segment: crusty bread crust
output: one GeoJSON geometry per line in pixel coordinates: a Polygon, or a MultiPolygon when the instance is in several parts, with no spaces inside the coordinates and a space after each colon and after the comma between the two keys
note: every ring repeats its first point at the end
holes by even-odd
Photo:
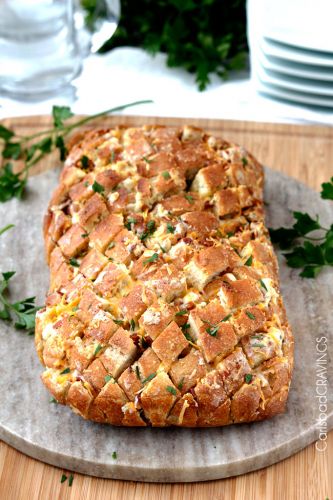
{"type": "Polygon", "coordinates": [[[44,221],[44,234],[51,281],[45,308],[37,312],[36,347],[45,369],[41,379],[58,402],[67,405],[86,419],[123,426],[216,426],[266,419],[284,411],[290,383],[293,363],[293,338],[286,316],[279,287],[277,262],[264,222],[263,199],[263,171],[261,165],[241,147],[205,134],[202,130],[187,126],[177,129],[148,126],[140,128],[118,128],[88,132],[74,141],[60,178],[60,183],[53,195],[44,221]]]}

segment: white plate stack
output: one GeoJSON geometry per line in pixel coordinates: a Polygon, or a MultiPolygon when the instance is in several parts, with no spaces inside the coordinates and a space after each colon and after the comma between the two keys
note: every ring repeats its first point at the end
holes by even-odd
{"type": "Polygon", "coordinates": [[[257,89],[260,93],[294,103],[333,108],[333,0],[248,0],[247,8],[248,14],[248,38],[250,47],[251,75],[257,89]]]}

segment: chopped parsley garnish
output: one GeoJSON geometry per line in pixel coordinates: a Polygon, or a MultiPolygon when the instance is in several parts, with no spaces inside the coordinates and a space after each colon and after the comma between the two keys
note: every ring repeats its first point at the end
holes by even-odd
{"type": "Polygon", "coordinates": [[[255,315],[248,311],[246,311],[246,315],[252,320],[255,320],[256,319],[255,315]]]}
{"type": "Polygon", "coordinates": [[[268,291],[267,287],[262,279],[259,280],[261,287],[262,285],[262,289],[263,288],[267,291],[268,291]]]}
{"type": "Polygon", "coordinates": [[[212,324],[212,323],[208,321],[203,319],[202,321],[205,323],[206,323],[210,326],[206,328],[206,332],[211,336],[216,337],[220,327],[220,323],[225,322],[231,317],[231,314],[230,314],[226,316],[221,320],[215,324],[212,324]]]}
{"type": "Polygon", "coordinates": [[[137,222],[135,218],[131,217],[129,217],[128,216],[127,221],[124,225],[128,230],[131,230],[131,225],[136,223],[137,222]]]}
{"type": "Polygon", "coordinates": [[[253,257],[252,255],[246,260],[245,265],[247,266],[251,266],[253,261],[253,257]]]}
{"type": "Polygon", "coordinates": [[[62,474],[60,482],[63,483],[67,480],[67,476],[64,474],[62,474]]]}
{"type": "Polygon", "coordinates": [[[241,161],[242,161],[243,166],[246,166],[248,163],[248,161],[246,157],[242,157],[241,161]]]}
{"type": "Polygon", "coordinates": [[[251,374],[246,374],[245,377],[245,382],[248,384],[252,381],[253,375],[251,374]]]}
{"type": "Polygon", "coordinates": [[[182,390],[184,382],[184,376],[178,385],[178,389],[181,390],[182,390]]]}
{"type": "Polygon", "coordinates": [[[100,194],[104,192],[105,190],[104,186],[100,184],[96,181],[95,180],[92,186],[93,191],[97,192],[95,193],[100,193],[100,194]]]}
{"type": "Polygon", "coordinates": [[[94,356],[95,356],[101,351],[102,347],[102,345],[100,344],[98,344],[94,352],[94,356]]]}
{"type": "Polygon", "coordinates": [[[156,227],[155,221],[154,220],[150,220],[149,222],[148,220],[147,227],[149,234],[151,234],[155,231],[156,227]]]}
{"type": "Polygon", "coordinates": [[[186,194],[184,195],[187,201],[189,201],[190,204],[193,204],[194,203],[194,199],[193,196],[189,195],[190,194],[186,194]]]}
{"type": "Polygon", "coordinates": [[[261,348],[265,347],[265,344],[259,343],[255,343],[257,344],[252,344],[251,348],[252,347],[256,347],[261,348]]]}
{"type": "Polygon", "coordinates": [[[156,373],[153,373],[151,374],[145,378],[142,382],[144,384],[152,380],[156,375],[156,373]]]}
{"type": "Polygon", "coordinates": [[[159,242],[158,244],[159,246],[162,252],[162,253],[166,253],[166,251],[159,242]]]}
{"type": "Polygon", "coordinates": [[[80,267],[80,263],[76,260],[78,259],[72,258],[69,261],[70,265],[74,267],[80,267]]]}
{"type": "Polygon", "coordinates": [[[79,307],[78,306],[74,306],[72,309],[72,312],[76,312],[77,311],[79,307]]]}
{"type": "Polygon", "coordinates": [[[230,314],[228,314],[228,315],[224,317],[221,321],[221,322],[225,322],[230,319],[232,315],[230,314]]]}
{"type": "Polygon", "coordinates": [[[90,185],[88,181],[85,181],[84,184],[84,185],[87,189],[90,185]]]}
{"type": "Polygon", "coordinates": [[[108,245],[108,249],[110,249],[114,248],[116,244],[114,243],[116,242],[112,242],[108,245]]]}
{"type": "Polygon", "coordinates": [[[152,263],[157,261],[159,257],[160,256],[156,253],[153,253],[152,256],[144,260],[144,264],[152,263]]]}
{"type": "Polygon", "coordinates": [[[194,343],[194,341],[189,333],[185,331],[185,333],[183,330],[183,333],[186,339],[190,342],[194,343]]]}
{"type": "Polygon", "coordinates": [[[83,169],[87,169],[89,165],[89,158],[85,155],[84,154],[81,158],[81,164],[83,169]]]}
{"type": "Polygon", "coordinates": [[[82,236],[80,237],[85,238],[89,236],[89,234],[88,233],[84,233],[80,235],[82,236]]]}
{"type": "Polygon", "coordinates": [[[170,223],[167,223],[167,231],[168,233],[172,233],[172,235],[175,231],[175,227],[170,223]]]}
{"type": "Polygon", "coordinates": [[[106,375],[104,379],[106,383],[112,380],[112,376],[108,374],[109,375],[106,375]]]}
{"type": "Polygon", "coordinates": [[[74,478],[73,474],[70,474],[68,482],[68,486],[71,487],[73,483],[74,478]]]}
{"type": "Polygon", "coordinates": [[[169,392],[173,395],[176,396],[177,394],[177,392],[175,388],[171,386],[167,386],[166,389],[169,392]]]}
{"type": "Polygon", "coordinates": [[[190,328],[190,324],[188,323],[186,323],[182,325],[181,328],[183,332],[185,332],[190,328]]]}
{"type": "Polygon", "coordinates": [[[175,313],[175,316],[182,316],[188,314],[188,312],[185,308],[184,310],[181,310],[175,313]]]}
{"type": "Polygon", "coordinates": [[[133,319],[131,319],[130,322],[130,330],[133,331],[135,330],[136,326],[135,320],[133,319]]]}
{"type": "Polygon", "coordinates": [[[155,232],[156,228],[156,224],[154,220],[150,220],[147,224],[147,228],[139,237],[140,240],[142,241],[146,239],[146,238],[150,236],[155,232]]]}
{"type": "Polygon", "coordinates": [[[112,151],[110,157],[110,163],[113,163],[115,159],[115,151],[112,151]]]}
{"type": "Polygon", "coordinates": [[[115,451],[113,451],[112,456],[113,459],[117,459],[117,452],[115,451]]]}
{"type": "Polygon", "coordinates": [[[121,325],[125,322],[123,320],[115,319],[113,319],[114,323],[116,323],[117,325],[121,325]]]}
{"type": "Polygon", "coordinates": [[[142,157],[142,159],[147,163],[149,164],[153,161],[149,159],[145,156],[142,157]]]}
{"type": "Polygon", "coordinates": [[[171,178],[171,174],[170,176],[169,172],[165,171],[161,173],[163,174],[162,175],[165,180],[167,180],[171,178]]]}
{"type": "Polygon", "coordinates": [[[141,378],[139,368],[139,367],[137,364],[135,367],[135,372],[138,379],[140,382],[141,378]]]}
{"type": "Polygon", "coordinates": [[[69,367],[65,369],[61,372],[60,371],[60,375],[62,375],[70,373],[70,368],[69,367]]]}
{"type": "Polygon", "coordinates": [[[58,404],[58,401],[53,397],[52,396],[49,400],[49,404],[50,403],[58,404]]]}
{"type": "Polygon", "coordinates": [[[228,232],[227,235],[228,238],[232,238],[230,237],[234,236],[235,233],[233,232],[228,232]]]}
{"type": "Polygon", "coordinates": [[[216,337],[219,329],[219,326],[214,326],[216,327],[208,327],[206,328],[206,332],[210,335],[214,337],[216,337]]]}

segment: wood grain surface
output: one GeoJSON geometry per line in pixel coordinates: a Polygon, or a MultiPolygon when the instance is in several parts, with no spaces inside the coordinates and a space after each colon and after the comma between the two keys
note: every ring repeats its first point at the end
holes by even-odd
{"type": "MultiPolygon", "coordinates": [[[[129,500],[137,499],[168,500],[190,499],[195,500],[259,500],[263,499],[276,500],[332,500],[333,490],[333,431],[328,436],[326,451],[318,452],[314,444],[297,454],[279,463],[264,469],[238,477],[203,483],[177,484],[151,484],[99,479],[75,474],[72,486],[68,487],[68,480],[61,485],[60,480],[63,473],[69,476],[70,472],[41,463],[18,452],[4,443],[0,443],[0,500],[51,500],[55,499],[88,500],[102,500],[106,499],[129,500]]],[[[288,174],[319,190],[320,184],[333,175],[333,128],[325,127],[271,124],[235,121],[191,119],[156,118],[121,116],[104,119],[101,125],[160,123],[176,126],[187,122],[201,127],[212,133],[241,144],[250,150],[265,165],[288,174]]],[[[50,119],[46,117],[25,117],[4,121],[5,126],[13,126],[18,133],[23,134],[32,133],[50,125],[50,119]]],[[[54,156],[48,158],[35,168],[37,172],[51,168],[58,162],[54,156]]],[[[47,428],[40,431],[47,432],[47,428]]]]}

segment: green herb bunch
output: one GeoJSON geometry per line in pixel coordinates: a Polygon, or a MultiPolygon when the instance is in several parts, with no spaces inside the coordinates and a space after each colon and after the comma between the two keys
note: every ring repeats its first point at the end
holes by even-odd
{"type": "MultiPolygon", "coordinates": [[[[322,269],[327,266],[333,266],[333,223],[329,228],[323,227],[318,216],[314,219],[308,213],[298,212],[293,212],[295,222],[291,228],[286,228],[270,229],[270,235],[273,243],[278,244],[281,249],[285,250],[290,249],[291,251],[283,254],[289,267],[302,269],[300,276],[306,278],[315,278],[322,269]],[[315,235],[311,234],[316,231],[315,235]]],[[[333,176],[330,181],[322,184],[322,188],[321,195],[322,199],[333,200],[333,176]]]]}
{"type": "MultiPolygon", "coordinates": [[[[223,79],[227,77],[229,70],[240,69],[244,67],[248,50],[246,36],[246,15],[245,0],[157,0],[153,3],[149,0],[121,0],[121,16],[119,25],[112,38],[102,47],[101,53],[120,46],[135,46],[145,48],[150,54],[155,54],[160,51],[167,54],[167,65],[171,67],[181,67],[196,75],[196,81],[200,90],[204,90],[210,81],[210,74],[215,73],[223,79]]],[[[86,21],[89,27],[94,16],[94,9],[98,8],[99,0],[81,0],[81,4],[86,10],[87,14],[86,21]]],[[[104,15],[99,11],[99,17],[104,15]]]]}
{"type": "MultiPolygon", "coordinates": [[[[35,306],[35,297],[30,297],[17,302],[11,303],[8,297],[8,293],[9,283],[12,277],[16,274],[15,271],[1,273],[2,277],[0,280],[0,319],[13,323],[16,328],[25,330],[30,334],[34,333],[35,325],[35,317],[36,313],[39,308],[35,306]]],[[[10,224],[0,229],[0,235],[15,226],[10,224]]]]}
{"type": "Polygon", "coordinates": [[[131,106],[153,102],[149,100],[145,100],[118,106],[75,121],[67,122],[74,115],[68,106],[53,106],[52,112],[53,122],[53,128],[22,137],[15,134],[15,132],[0,124],[0,147],[2,145],[2,160],[0,168],[0,202],[5,202],[15,197],[21,198],[26,186],[29,170],[45,156],[55,150],[59,150],[60,160],[64,160],[67,152],[65,144],[65,138],[75,129],[98,118],[105,116],[109,114],[121,111],[131,106]],[[23,165],[19,172],[15,174],[13,162],[20,161],[23,165]]]}

